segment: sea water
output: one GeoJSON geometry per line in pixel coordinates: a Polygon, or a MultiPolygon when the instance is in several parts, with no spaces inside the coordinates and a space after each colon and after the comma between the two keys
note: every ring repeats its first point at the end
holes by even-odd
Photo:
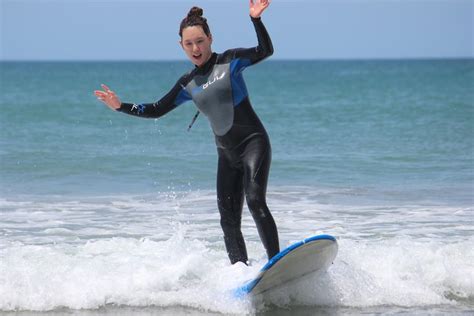
{"type": "Polygon", "coordinates": [[[471,314],[474,306],[474,60],[270,61],[266,61],[244,72],[252,103],[267,129],[272,143],[273,157],[267,199],[279,231],[281,249],[308,236],[325,233],[337,237],[340,252],[327,273],[295,282],[273,292],[267,302],[234,299],[232,290],[257,273],[267,259],[249,210],[244,206],[243,225],[251,266],[230,265],[224,246],[215,195],[216,153],[212,132],[204,115],[199,118],[189,133],[186,129],[197,108],[189,101],[160,119],[141,119],[112,111],[94,98],[93,91],[105,83],[125,101],[140,103],[158,101],[191,66],[186,62],[2,62],[1,66],[0,130],[0,313],[69,315],[187,315],[230,314],[288,315],[409,314],[471,314]]]}

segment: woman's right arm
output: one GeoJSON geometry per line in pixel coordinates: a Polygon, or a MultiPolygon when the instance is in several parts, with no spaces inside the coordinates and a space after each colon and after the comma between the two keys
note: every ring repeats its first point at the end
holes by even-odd
{"type": "Polygon", "coordinates": [[[95,94],[99,100],[105,103],[109,107],[117,111],[136,116],[147,118],[157,118],[162,116],[175,108],[179,105],[191,99],[191,95],[187,92],[183,83],[184,75],[167,94],[157,102],[151,103],[135,104],[137,103],[122,103],[115,93],[109,89],[106,85],[101,85],[104,91],[96,90],[95,94]]]}

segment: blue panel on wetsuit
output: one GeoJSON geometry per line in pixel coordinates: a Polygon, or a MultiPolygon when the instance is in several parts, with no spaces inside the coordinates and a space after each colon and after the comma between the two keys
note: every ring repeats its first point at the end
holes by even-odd
{"type": "Polygon", "coordinates": [[[192,99],[188,92],[187,92],[184,87],[179,93],[174,102],[177,105],[179,105],[183,103],[192,99]]]}
{"type": "Polygon", "coordinates": [[[242,70],[247,66],[251,65],[251,61],[248,59],[236,59],[231,62],[230,68],[231,72],[231,83],[233,94],[233,101],[234,107],[241,103],[243,99],[244,99],[248,96],[248,92],[242,75],[242,70]]]}

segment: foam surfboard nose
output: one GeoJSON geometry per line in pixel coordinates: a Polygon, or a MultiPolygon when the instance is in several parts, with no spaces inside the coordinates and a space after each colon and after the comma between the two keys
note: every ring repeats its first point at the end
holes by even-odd
{"type": "Polygon", "coordinates": [[[260,294],[283,285],[288,282],[295,280],[311,273],[326,271],[337,255],[338,247],[337,241],[333,236],[327,235],[319,235],[310,237],[291,245],[270,259],[259,272],[257,276],[240,287],[234,290],[234,296],[240,298],[248,294],[255,295],[260,294]]]}

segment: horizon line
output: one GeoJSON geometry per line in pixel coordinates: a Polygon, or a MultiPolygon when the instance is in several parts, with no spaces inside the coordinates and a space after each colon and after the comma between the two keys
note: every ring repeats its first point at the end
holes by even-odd
{"type": "MultiPolygon", "coordinates": [[[[369,57],[333,58],[274,58],[270,60],[266,60],[265,62],[298,61],[378,61],[423,60],[469,60],[474,59],[474,56],[454,56],[432,57],[428,57],[369,57]]],[[[105,62],[176,62],[188,62],[188,60],[183,58],[184,59],[0,59],[0,63],[9,62],[105,62]]]]}

